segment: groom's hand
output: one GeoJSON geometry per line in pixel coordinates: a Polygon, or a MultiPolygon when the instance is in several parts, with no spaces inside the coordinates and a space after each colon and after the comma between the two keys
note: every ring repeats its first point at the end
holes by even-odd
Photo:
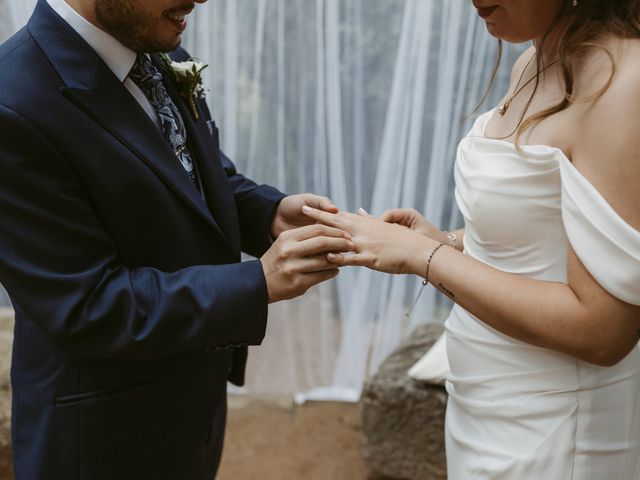
{"type": "Polygon", "coordinates": [[[286,197],[281,201],[275,214],[271,226],[271,234],[273,238],[277,238],[284,232],[293,229],[313,224],[315,222],[302,212],[302,207],[307,206],[319,210],[331,213],[338,213],[338,209],[329,198],[317,195],[305,193],[286,197]]]}
{"type": "Polygon", "coordinates": [[[341,230],[323,225],[316,224],[285,231],[279,236],[271,247],[260,259],[266,280],[269,299],[269,303],[290,299],[304,294],[310,287],[336,276],[338,272],[336,265],[328,261],[327,254],[345,252],[353,250],[354,246],[350,236],[341,230]]]}

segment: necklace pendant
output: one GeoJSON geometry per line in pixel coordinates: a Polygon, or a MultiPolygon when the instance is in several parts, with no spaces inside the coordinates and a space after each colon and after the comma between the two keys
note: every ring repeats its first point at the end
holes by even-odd
{"type": "Polygon", "coordinates": [[[511,99],[509,99],[503,104],[498,107],[498,113],[502,116],[504,116],[506,113],[510,105],[511,101],[511,99]]]}

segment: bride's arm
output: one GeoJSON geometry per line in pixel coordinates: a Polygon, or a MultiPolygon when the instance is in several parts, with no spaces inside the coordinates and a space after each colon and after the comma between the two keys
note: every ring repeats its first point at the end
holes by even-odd
{"type": "MultiPolygon", "coordinates": [[[[612,296],[596,282],[571,250],[568,261],[568,284],[535,280],[500,271],[444,245],[434,254],[429,270],[429,282],[455,302],[498,331],[524,342],[558,351],[588,362],[601,365],[612,365],[624,358],[637,342],[640,325],[640,307],[627,304],[612,296]]],[[[389,273],[414,274],[424,278],[430,253],[441,243],[405,227],[386,223],[374,218],[346,213],[334,215],[310,209],[307,214],[321,222],[350,232],[358,252],[350,255],[331,255],[330,260],[339,265],[364,266],[389,273]]]]}
{"type": "MultiPolygon", "coordinates": [[[[430,268],[430,281],[437,289],[496,330],[524,342],[564,353],[576,358],[599,365],[613,365],[622,360],[637,343],[640,326],[640,307],[625,303],[611,295],[594,280],[575,254],[569,247],[568,264],[568,284],[533,280],[502,272],[449,249],[440,249],[430,268]]],[[[413,261],[412,270],[417,274],[425,267],[413,261]]]]}

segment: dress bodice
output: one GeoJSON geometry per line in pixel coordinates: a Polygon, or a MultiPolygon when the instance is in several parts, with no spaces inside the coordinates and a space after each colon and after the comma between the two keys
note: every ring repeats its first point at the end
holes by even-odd
{"type": "Polygon", "coordinates": [[[598,191],[579,172],[560,149],[543,145],[522,145],[520,151],[510,142],[485,137],[485,127],[494,111],[490,111],[479,117],[470,132],[459,145],[455,173],[457,203],[465,219],[465,250],[469,255],[503,271],[543,280],[566,282],[566,261],[569,242],[585,266],[598,282],[613,295],[629,303],[640,305],[640,233],[621,218],[598,191]]]}

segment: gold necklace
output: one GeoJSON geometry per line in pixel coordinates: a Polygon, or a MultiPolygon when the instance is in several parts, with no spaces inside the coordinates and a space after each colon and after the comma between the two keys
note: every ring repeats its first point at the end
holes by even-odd
{"type": "Polygon", "coordinates": [[[559,59],[557,59],[546,66],[538,73],[528,80],[520,87],[520,84],[528,67],[536,56],[535,54],[529,61],[526,65],[521,74],[515,87],[515,91],[503,104],[499,106],[497,110],[500,115],[504,116],[508,110],[514,98],[528,85],[541,74],[549,68],[559,61],[559,59]]]}

